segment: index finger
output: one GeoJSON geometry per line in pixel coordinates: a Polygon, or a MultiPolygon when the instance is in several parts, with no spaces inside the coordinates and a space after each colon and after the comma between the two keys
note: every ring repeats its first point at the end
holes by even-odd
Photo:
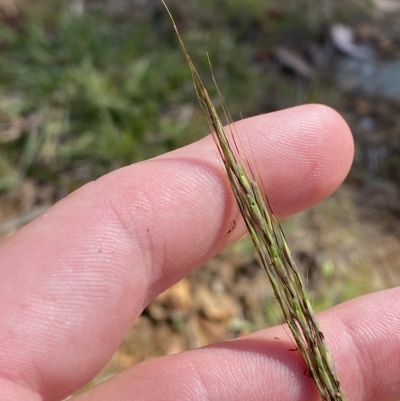
{"type": "MultiPolygon", "coordinates": [[[[0,319],[0,370],[7,379],[33,390],[49,400],[62,398],[91,379],[112,355],[135,318],[156,295],[190,272],[244,232],[243,223],[228,234],[233,221],[241,220],[211,137],[194,144],[166,155],[113,172],[85,186],[60,202],[40,218],[4,242],[0,248],[0,281],[5,284],[0,294],[0,303],[3,307],[0,319]]],[[[326,107],[309,105],[246,120],[235,125],[239,135],[249,135],[253,150],[249,152],[262,176],[265,188],[271,189],[269,197],[274,209],[281,217],[310,206],[331,193],[345,177],[351,164],[353,143],[347,126],[337,114],[326,107]]]]}

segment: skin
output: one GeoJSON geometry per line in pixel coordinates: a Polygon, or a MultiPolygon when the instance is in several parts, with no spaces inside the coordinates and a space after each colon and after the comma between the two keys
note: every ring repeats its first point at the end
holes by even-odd
{"type": "MultiPolygon", "coordinates": [[[[86,185],[55,205],[45,214],[0,244],[0,401],[60,400],[81,387],[95,376],[112,356],[135,319],[152,299],[207,260],[245,232],[211,138],[207,137],[199,142],[157,158],[120,169],[86,185]],[[237,223],[235,230],[228,234],[234,219],[237,223]]],[[[236,340],[144,362],[131,368],[85,393],[75,397],[73,401],[178,400],[304,400],[315,401],[319,399],[312,381],[304,372],[304,365],[297,353],[288,350],[293,347],[284,328],[280,325],[236,340]]],[[[276,213],[284,217],[313,205],[332,193],[346,176],[353,157],[353,141],[348,127],[337,113],[325,106],[307,105],[246,120],[235,125],[245,151],[254,160],[276,213]]],[[[319,315],[319,319],[348,401],[384,401],[400,399],[400,288],[395,288],[346,302],[319,315]]]]}

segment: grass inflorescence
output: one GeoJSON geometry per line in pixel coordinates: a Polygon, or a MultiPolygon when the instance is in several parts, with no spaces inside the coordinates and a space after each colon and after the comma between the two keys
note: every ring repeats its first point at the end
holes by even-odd
{"type": "MultiPolygon", "coordinates": [[[[308,367],[309,371],[315,382],[322,399],[326,401],[344,401],[345,399],[332,361],[310,301],[306,294],[304,285],[279,222],[273,212],[266,196],[263,196],[250,166],[246,167],[245,163],[238,157],[238,150],[234,138],[230,139],[203,83],[190,57],[180,36],[172,16],[162,0],[170,16],[184,55],[192,74],[195,88],[200,104],[205,111],[207,119],[213,133],[213,137],[223,161],[230,184],[240,210],[255,247],[259,261],[267,273],[273,288],[274,293],[280,305],[287,323],[291,331],[300,353],[308,367]]],[[[228,121],[232,122],[229,114],[224,107],[224,114],[228,121]]]]}

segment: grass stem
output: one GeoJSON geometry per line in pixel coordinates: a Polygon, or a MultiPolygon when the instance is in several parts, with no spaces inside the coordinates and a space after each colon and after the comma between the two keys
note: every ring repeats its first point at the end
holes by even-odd
{"type": "MultiPolygon", "coordinates": [[[[345,401],[335,369],[310,301],[306,293],[304,285],[293,257],[278,220],[271,208],[267,196],[262,194],[250,166],[246,166],[237,155],[238,151],[234,138],[230,140],[206,89],[183,43],[173,18],[164,1],[161,0],[166,8],[172,22],[184,55],[191,71],[197,96],[212,130],[212,134],[224,164],[231,187],[244,220],[253,241],[259,261],[269,277],[275,295],[280,305],[287,323],[291,331],[300,353],[308,367],[310,373],[314,380],[323,401],[345,401]]],[[[225,116],[231,124],[231,131],[234,126],[227,109],[223,106],[225,116]]],[[[223,104],[222,96],[217,87],[218,93],[223,104]]]]}

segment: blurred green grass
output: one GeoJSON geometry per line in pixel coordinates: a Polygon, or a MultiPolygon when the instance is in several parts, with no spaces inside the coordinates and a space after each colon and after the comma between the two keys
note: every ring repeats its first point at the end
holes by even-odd
{"type": "MultiPolygon", "coordinates": [[[[193,94],[191,78],[160,3],[143,11],[137,8],[124,17],[111,15],[101,8],[76,13],[70,3],[44,0],[35,5],[24,4],[16,21],[3,20],[0,26],[0,123],[2,128],[0,162],[0,190],[11,190],[27,176],[65,188],[69,192],[86,182],[121,166],[157,155],[191,142],[205,134],[207,130],[193,94]]],[[[204,77],[209,79],[210,75],[205,54],[209,53],[215,74],[234,117],[247,116],[311,100],[316,101],[315,91],[306,86],[301,90],[289,80],[275,84],[279,78],[276,71],[266,69],[265,59],[272,46],[280,41],[291,26],[304,40],[328,20],[367,10],[366,1],[341,2],[288,1],[283,5],[276,1],[246,0],[226,0],[218,2],[199,0],[185,6],[175,1],[170,2],[189,50],[204,77]]]]}
{"type": "MultiPolygon", "coordinates": [[[[67,6],[60,7],[51,14],[40,18],[25,11],[21,29],[2,24],[0,31],[3,50],[0,56],[0,103],[3,127],[10,129],[19,124],[19,134],[12,140],[2,144],[0,189],[9,189],[27,175],[67,186],[71,190],[83,181],[74,179],[74,171],[85,169],[83,180],[90,180],[118,167],[162,153],[189,143],[205,134],[206,130],[193,109],[194,97],[190,74],[183,62],[179,49],[166,24],[156,22],[160,16],[149,15],[117,22],[105,13],[91,12],[76,16],[67,6]]],[[[233,52],[240,53],[229,40],[219,41],[219,45],[210,49],[199,34],[186,40],[200,53],[204,54],[209,51],[219,70],[226,68],[231,76],[245,87],[251,76],[245,77],[243,67],[231,62],[233,52]],[[223,54],[225,58],[222,66],[219,54],[223,54]]]]}
{"type": "MultiPolygon", "coordinates": [[[[2,26],[2,36],[7,38],[5,51],[0,55],[0,81],[3,112],[10,116],[10,120],[36,116],[37,124],[26,124],[23,135],[4,146],[7,161],[18,173],[19,178],[26,174],[57,182],[59,174],[86,166],[88,172],[85,178],[89,180],[120,166],[167,151],[181,144],[178,138],[186,128],[186,123],[177,124],[174,131],[168,113],[169,103],[183,99],[188,95],[181,89],[191,76],[182,68],[176,68],[176,51],[164,40],[164,36],[153,33],[149,27],[150,21],[142,21],[129,27],[117,26],[104,15],[90,14],[76,17],[65,9],[54,15],[53,29],[42,24],[40,20],[27,18],[21,31],[2,26]],[[163,46],[153,44],[164,41],[163,46]]],[[[3,189],[10,180],[3,181],[3,189]]]]}

